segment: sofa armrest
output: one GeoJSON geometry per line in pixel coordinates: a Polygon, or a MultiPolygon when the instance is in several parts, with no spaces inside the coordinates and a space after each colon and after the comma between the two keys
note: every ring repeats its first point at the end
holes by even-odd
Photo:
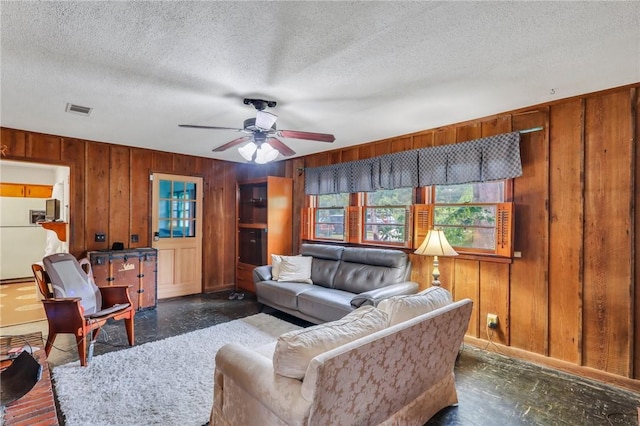
{"type": "Polygon", "coordinates": [[[259,266],[253,269],[253,277],[254,283],[270,280],[272,279],[272,275],[271,273],[272,269],[272,265],[262,265],[264,266],[259,266]]]}
{"type": "MultiPolygon", "coordinates": [[[[216,355],[216,371],[223,374],[222,383],[215,385],[224,391],[225,382],[229,380],[271,411],[278,417],[288,424],[295,424],[307,416],[311,404],[302,397],[301,393],[302,381],[278,375],[274,372],[272,360],[244,346],[234,343],[229,343],[220,348],[216,355]]],[[[225,401],[225,397],[220,400],[227,404],[237,404],[244,406],[252,401],[225,401]]],[[[214,400],[218,401],[217,396],[214,400]]]]}
{"type": "Polygon", "coordinates": [[[381,301],[392,296],[414,294],[418,291],[419,286],[417,282],[407,281],[406,282],[394,284],[365,292],[355,295],[351,300],[350,305],[356,308],[366,305],[376,306],[381,301]]]}

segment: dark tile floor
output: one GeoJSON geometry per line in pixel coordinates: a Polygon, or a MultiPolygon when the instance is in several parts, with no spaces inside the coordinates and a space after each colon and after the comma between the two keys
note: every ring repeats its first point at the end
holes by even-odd
{"type": "MultiPolygon", "coordinates": [[[[640,394],[630,392],[533,365],[465,345],[461,352],[455,371],[460,405],[443,410],[428,422],[428,426],[445,425],[483,426],[506,425],[619,425],[638,426],[637,411],[640,404],[640,394]]],[[[135,315],[136,344],[154,341],[250,315],[258,313],[260,308],[254,297],[248,294],[243,301],[228,300],[228,293],[198,295],[160,301],[156,309],[141,311],[135,315]]],[[[94,351],[96,355],[128,347],[123,325],[119,323],[105,325],[94,351]]],[[[72,340],[62,336],[56,340],[55,346],[68,351],[54,349],[48,359],[53,366],[78,359],[72,340]]],[[[266,307],[265,312],[304,326],[309,324],[266,307]]]]}

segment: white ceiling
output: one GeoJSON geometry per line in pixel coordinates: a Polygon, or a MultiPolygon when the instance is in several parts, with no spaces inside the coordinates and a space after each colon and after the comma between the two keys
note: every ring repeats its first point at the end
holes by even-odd
{"type": "Polygon", "coordinates": [[[216,154],[210,150],[242,135],[233,131],[177,128],[179,123],[241,128],[244,120],[255,116],[255,109],[242,103],[246,96],[278,101],[277,107],[267,110],[279,116],[277,128],[335,134],[334,144],[283,139],[299,156],[418,131],[554,100],[640,81],[640,2],[188,2],[184,1],[148,2],[29,2],[0,2],[1,24],[1,126],[233,161],[243,161],[235,148],[216,154]],[[67,102],[93,108],[90,117],[64,112],[67,102]]]}

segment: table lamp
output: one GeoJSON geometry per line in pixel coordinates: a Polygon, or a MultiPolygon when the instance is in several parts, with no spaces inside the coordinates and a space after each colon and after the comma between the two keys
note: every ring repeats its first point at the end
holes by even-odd
{"type": "Polygon", "coordinates": [[[421,245],[419,247],[414,253],[419,255],[430,256],[434,256],[433,264],[434,268],[432,273],[433,277],[432,286],[440,286],[441,282],[439,280],[440,273],[438,267],[438,256],[457,256],[458,254],[451,246],[448,242],[443,231],[442,230],[430,229],[421,245]]]}

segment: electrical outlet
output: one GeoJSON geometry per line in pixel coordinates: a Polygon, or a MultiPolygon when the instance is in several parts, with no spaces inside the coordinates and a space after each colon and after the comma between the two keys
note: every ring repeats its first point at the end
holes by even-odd
{"type": "Polygon", "coordinates": [[[497,329],[498,327],[498,315],[489,313],[488,315],[487,313],[487,327],[491,329],[497,329]]]}
{"type": "Polygon", "coordinates": [[[106,234],[102,233],[96,233],[95,236],[95,242],[106,242],[106,234]]]}
{"type": "Polygon", "coordinates": [[[131,241],[132,243],[136,243],[139,242],[139,235],[137,234],[131,234],[131,241]]]}

